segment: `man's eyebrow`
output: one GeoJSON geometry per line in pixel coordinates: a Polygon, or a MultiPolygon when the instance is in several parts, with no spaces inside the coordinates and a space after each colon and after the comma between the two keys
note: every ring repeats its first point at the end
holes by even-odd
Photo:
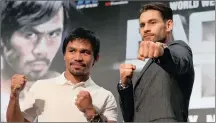
{"type": "Polygon", "coordinates": [[[60,32],[62,31],[62,28],[58,28],[53,30],[49,32],[46,33],[60,32]]]}
{"type": "MultiPolygon", "coordinates": [[[[155,21],[157,21],[157,19],[152,19],[148,20],[148,22],[155,21]]],[[[140,22],[140,24],[145,24],[145,22],[140,22]]]]}
{"type": "MultiPolygon", "coordinates": [[[[22,28],[18,31],[23,32],[32,32],[36,34],[40,34],[44,32],[40,32],[34,28],[30,27],[24,27],[26,28],[22,28]]],[[[56,28],[56,29],[46,32],[46,33],[50,34],[48,33],[58,32],[62,31],[62,28],[60,27],[56,28]]]]}
{"type": "Polygon", "coordinates": [[[154,21],[158,21],[155,19],[152,19],[148,20],[148,22],[154,21]]]}
{"type": "MultiPolygon", "coordinates": [[[[81,48],[78,50],[83,51],[91,51],[89,49],[85,48],[81,48]]],[[[70,46],[66,49],[71,50],[76,50],[76,48],[70,46]]]]}
{"type": "Polygon", "coordinates": [[[67,49],[72,50],[76,49],[74,48],[69,46],[67,49]]]}
{"type": "Polygon", "coordinates": [[[140,22],[140,25],[146,24],[144,22],[140,22]]]}
{"type": "Polygon", "coordinates": [[[35,29],[31,27],[24,27],[18,30],[18,31],[23,33],[28,32],[32,32],[38,34],[40,34],[40,32],[39,32],[35,29]]]}

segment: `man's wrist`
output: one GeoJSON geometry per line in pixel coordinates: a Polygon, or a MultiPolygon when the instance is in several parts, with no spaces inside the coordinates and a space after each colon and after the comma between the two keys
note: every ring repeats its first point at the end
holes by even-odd
{"type": "Polygon", "coordinates": [[[154,61],[159,64],[163,63],[166,58],[167,58],[168,46],[168,45],[164,43],[160,43],[162,44],[161,47],[163,51],[161,52],[163,52],[162,55],[156,58],[153,58],[154,61]]]}
{"type": "Polygon", "coordinates": [[[94,116],[97,112],[96,111],[94,108],[95,107],[92,107],[85,109],[84,114],[85,112],[85,116],[88,117],[86,118],[94,116]]]}
{"type": "Polygon", "coordinates": [[[127,84],[122,83],[121,79],[119,82],[119,83],[121,87],[125,88],[127,85],[127,84]]]}
{"type": "Polygon", "coordinates": [[[10,95],[10,99],[15,100],[19,100],[19,93],[17,92],[11,92],[10,95]]]}
{"type": "Polygon", "coordinates": [[[84,113],[85,115],[85,116],[89,122],[102,122],[102,120],[100,116],[97,112],[95,108],[92,106],[92,107],[85,109],[84,113]]]}
{"type": "Polygon", "coordinates": [[[168,45],[164,43],[160,43],[160,45],[162,52],[161,50],[161,55],[159,56],[163,56],[164,55],[164,51],[168,46],[168,45]]]}
{"type": "Polygon", "coordinates": [[[92,118],[87,121],[91,122],[105,122],[107,121],[103,121],[100,115],[101,114],[96,113],[98,114],[95,114],[92,118]]]}
{"type": "Polygon", "coordinates": [[[119,82],[120,89],[125,89],[129,87],[131,83],[123,84],[121,80],[119,82]]]}

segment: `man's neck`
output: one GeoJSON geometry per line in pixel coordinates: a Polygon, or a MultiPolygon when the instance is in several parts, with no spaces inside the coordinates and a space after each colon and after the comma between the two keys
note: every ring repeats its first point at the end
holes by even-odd
{"type": "Polygon", "coordinates": [[[72,75],[69,71],[65,71],[64,75],[67,80],[71,80],[69,81],[73,84],[77,84],[78,83],[87,81],[89,79],[89,75],[80,76],[76,76],[72,75]]]}
{"type": "Polygon", "coordinates": [[[166,39],[165,42],[166,43],[170,42],[171,40],[172,42],[172,38],[171,34],[168,34],[166,39]]]}

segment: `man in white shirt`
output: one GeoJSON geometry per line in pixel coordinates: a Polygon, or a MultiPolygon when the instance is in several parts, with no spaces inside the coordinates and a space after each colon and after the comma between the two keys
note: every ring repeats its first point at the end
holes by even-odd
{"type": "Polygon", "coordinates": [[[25,86],[27,79],[24,75],[14,75],[11,80],[11,92],[9,104],[7,111],[7,122],[32,122],[37,118],[38,122],[103,122],[113,122],[117,121],[117,106],[115,98],[111,92],[97,85],[93,81],[90,76],[90,71],[92,67],[99,58],[99,54],[100,42],[95,33],[90,30],[83,28],[77,28],[70,33],[64,40],[62,49],[64,56],[66,70],[59,76],[55,78],[48,79],[42,80],[38,80],[30,89],[22,105],[19,105],[19,93],[25,86]]]}

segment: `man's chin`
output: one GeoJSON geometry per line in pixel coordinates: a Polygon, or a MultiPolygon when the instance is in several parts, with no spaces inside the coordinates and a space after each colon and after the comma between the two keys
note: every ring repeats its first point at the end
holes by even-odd
{"type": "Polygon", "coordinates": [[[85,74],[81,72],[75,72],[77,73],[72,73],[72,75],[77,76],[84,76],[85,74]]]}
{"type": "Polygon", "coordinates": [[[27,74],[26,75],[28,79],[28,81],[36,81],[40,79],[42,79],[45,74],[44,72],[30,72],[27,74]]]}
{"type": "Polygon", "coordinates": [[[69,72],[71,73],[71,74],[75,76],[81,76],[85,75],[83,71],[73,70],[69,72]]]}

